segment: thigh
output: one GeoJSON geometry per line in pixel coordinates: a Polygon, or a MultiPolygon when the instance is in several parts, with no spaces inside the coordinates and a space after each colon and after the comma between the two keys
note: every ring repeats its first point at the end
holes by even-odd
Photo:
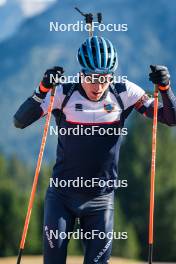
{"type": "Polygon", "coordinates": [[[75,216],[69,211],[65,205],[65,202],[59,194],[53,191],[48,190],[46,196],[45,200],[44,215],[44,227],[43,231],[44,241],[44,264],[66,264],[67,248],[69,240],[63,235],[69,233],[67,232],[72,232],[74,228],[75,216]]]}
{"type": "Polygon", "coordinates": [[[92,234],[92,239],[84,239],[85,254],[84,259],[84,264],[95,264],[93,263],[102,264],[107,264],[110,258],[112,247],[112,236],[108,236],[109,232],[113,232],[113,225],[114,211],[115,210],[107,208],[109,209],[97,211],[92,214],[85,216],[80,219],[81,223],[81,227],[83,230],[84,234],[88,232],[92,234]],[[93,234],[94,231],[94,236],[93,234]]]}

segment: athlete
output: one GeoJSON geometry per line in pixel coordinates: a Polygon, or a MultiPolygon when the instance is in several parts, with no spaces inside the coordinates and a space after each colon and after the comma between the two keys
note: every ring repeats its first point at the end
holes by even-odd
{"type": "MultiPolygon", "coordinates": [[[[20,107],[14,116],[14,123],[17,128],[23,129],[47,114],[48,105],[52,89],[56,86],[53,114],[60,132],[58,134],[57,157],[53,170],[52,180],[47,190],[45,201],[43,234],[44,238],[44,264],[66,264],[67,248],[71,232],[73,232],[76,218],[80,219],[80,227],[83,233],[84,255],[84,264],[108,264],[110,258],[113,238],[109,235],[113,230],[114,194],[118,175],[117,171],[121,137],[124,132],[124,123],[133,109],[147,117],[152,118],[154,99],[148,96],[145,91],[135,84],[127,80],[125,82],[117,83],[111,82],[118,64],[117,53],[113,45],[109,40],[102,37],[93,36],[87,39],[78,50],[78,61],[81,66],[79,83],[74,83],[61,84],[61,78],[64,72],[62,67],[55,67],[46,71],[40,84],[32,95],[20,107]],[[100,232],[106,235],[103,238],[99,236],[100,232]],[[74,129],[80,129],[77,135],[74,129]]],[[[176,126],[176,99],[171,89],[170,82],[170,76],[166,66],[152,66],[149,78],[153,83],[158,85],[162,100],[158,107],[158,121],[169,126],[176,126]]]]}

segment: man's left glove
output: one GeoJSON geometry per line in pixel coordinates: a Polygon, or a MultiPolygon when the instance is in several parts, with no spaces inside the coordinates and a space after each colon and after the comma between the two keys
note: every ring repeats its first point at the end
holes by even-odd
{"type": "Polygon", "coordinates": [[[149,80],[153,82],[153,83],[158,85],[160,91],[161,90],[168,90],[170,86],[170,75],[167,67],[158,65],[154,66],[155,65],[150,65],[151,71],[153,72],[149,73],[149,80]]]}

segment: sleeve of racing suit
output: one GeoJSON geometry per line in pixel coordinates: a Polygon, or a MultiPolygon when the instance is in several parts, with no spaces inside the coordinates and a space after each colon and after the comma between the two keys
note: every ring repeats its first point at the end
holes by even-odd
{"type": "MultiPolygon", "coordinates": [[[[158,108],[158,121],[169,126],[175,126],[176,124],[176,98],[171,88],[167,89],[169,90],[164,91],[160,91],[160,92],[162,99],[162,103],[159,103],[158,108]]],[[[154,98],[150,98],[147,94],[144,94],[138,101],[135,105],[135,109],[139,112],[145,116],[150,117],[148,118],[153,118],[154,104],[154,98]]]]}
{"type": "MultiPolygon", "coordinates": [[[[45,98],[43,99],[36,95],[36,93],[34,93],[34,95],[28,98],[19,108],[15,114],[13,118],[15,127],[23,129],[24,128],[30,125],[36,121],[40,118],[47,114],[48,107],[50,99],[50,93],[52,92],[48,92],[45,98]]],[[[53,109],[58,109],[60,108],[63,94],[62,93],[63,88],[59,86],[56,87],[56,89],[54,103],[53,109]]]]}

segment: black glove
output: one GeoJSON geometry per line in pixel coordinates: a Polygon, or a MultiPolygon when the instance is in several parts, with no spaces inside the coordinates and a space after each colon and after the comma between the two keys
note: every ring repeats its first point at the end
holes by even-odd
{"type": "Polygon", "coordinates": [[[61,67],[55,66],[57,67],[54,67],[50,69],[46,70],[46,71],[43,78],[41,84],[42,82],[42,85],[46,88],[50,88],[50,89],[54,87],[55,85],[59,84],[59,78],[63,75],[64,71],[62,67],[61,67]]]}
{"type": "Polygon", "coordinates": [[[153,72],[149,73],[149,80],[153,82],[154,84],[158,84],[160,86],[164,87],[169,85],[170,83],[170,75],[167,67],[158,65],[154,66],[155,65],[150,65],[151,71],[153,72]]]}
{"type": "Polygon", "coordinates": [[[56,85],[60,83],[60,82],[59,78],[63,75],[64,71],[62,67],[59,67],[57,66],[47,70],[46,71],[42,80],[39,85],[34,92],[34,97],[37,96],[37,98],[44,99],[49,91],[56,85]]]}

